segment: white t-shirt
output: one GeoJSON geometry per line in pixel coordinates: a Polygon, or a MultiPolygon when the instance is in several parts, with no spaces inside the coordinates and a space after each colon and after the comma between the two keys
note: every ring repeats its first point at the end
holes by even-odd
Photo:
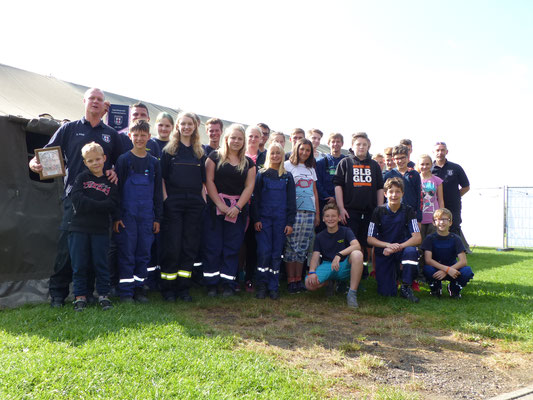
{"type": "Polygon", "coordinates": [[[303,164],[293,165],[288,159],[284,164],[285,169],[293,175],[296,189],[296,209],[299,211],[309,211],[316,212],[315,207],[315,198],[313,188],[314,184],[317,180],[316,169],[307,167],[303,164]]]}

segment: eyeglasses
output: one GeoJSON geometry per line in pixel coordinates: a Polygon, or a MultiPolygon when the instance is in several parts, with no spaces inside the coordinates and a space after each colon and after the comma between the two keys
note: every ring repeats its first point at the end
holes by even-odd
{"type": "Polygon", "coordinates": [[[435,222],[448,222],[451,220],[448,218],[441,218],[437,219],[434,219],[435,222]]]}

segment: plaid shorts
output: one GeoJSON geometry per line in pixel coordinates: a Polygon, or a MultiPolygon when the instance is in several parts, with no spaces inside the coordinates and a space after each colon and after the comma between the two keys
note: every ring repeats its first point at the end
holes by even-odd
{"type": "Polygon", "coordinates": [[[305,261],[310,243],[314,233],[314,226],[315,212],[309,211],[297,211],[295,222],[293,226],[293,233],[287,237],[287,241],[285,249],[284,258],[285,262],[298,262],[302,263],[305,261]]]}

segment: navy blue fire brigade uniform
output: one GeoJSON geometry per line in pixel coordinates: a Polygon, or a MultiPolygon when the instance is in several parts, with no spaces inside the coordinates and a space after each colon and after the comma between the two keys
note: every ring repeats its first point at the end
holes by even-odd
{"type": "MultiPolygon", "coordinates": [[[[397,292],[398,266],[401,265],[401,279],[403,284],[407,285],[411,285],[417,274],[418,258],[418,252],[415,246],[410,246],[399,252],[386,256],[383,253],[384,249],[379,247],[375,247],[375,265],[378,293],[385,296],[396,296],[397,292]]],[[[419,232],[416,215],[413,209],[405,204],[401,204],[400,208],[395,212],[390,209],[388,204],[379,206],[374,211],[369,225],[368,236],[374,237],[381,241],[392,243],[402,243],[409,239],[414,232],[419,232]]]]}
{"type": "Polygon", "coordinates": [[[396,177],[402,180],[404,184],[404,194],[402,198],[402,203],[409,205],[416,213],[417,222],[422,222],[422,211],[421,200],[422,196],[421,185],[421,179],[419,174],[415,169],[410,168],[403,174],[395,168],[385,173],[383,180],[385,181],[388,179],[396,177]]]}
{"type": "MultiPolygon", "coordinates": [[[[221,282],[231,289],[235,289],[237,276],[239,251],[243,242],[248,215],[248,205],[246,205],[238,215],[235,222],[225,221],[225,215],[217,215],[217,207],[209,198],[208,205],[208,217],[205,221],[204,230],[204,248],[203,271],[204,283],[209,287],[217,286],[221,282]]],[[[217,168],[219,157],[218,151],[214,151],[208,156],[215,164],[215,173],[214,182],[219,194],[228,207],[236,203],[244,190],[249,168],[255,168],[255,164],[250,158],[246,156],[247,164],[243,171],[239,172],[236,166],[227,163],[217,168]]]]}
{"type": "Polygon", "coordinates": [[[256,232],[257,246],[257,261],[256,282],[257,286],[265,286],[268,291],[277,291],[279,287],[279,273],[281,262],[281,257],[285,242],[284,230],[286,226],[293,226],[296,213],[296,200],[294,179],[290,172],[286,172],[280,177],[277,170],[269,169],[257,175],[254,190],[254,195],[251,208],[253,221],[262,223],[262,228],[260,232],[256,232]]]}
{"type": "Polygon", "coordinates": [[[121,213],[120,218],[125,226],[114,236],[118,247],[119,292],[120,297],[133,297],[135,288],[142,288],[147,277],[147,269],[149,264],[152,244],[154,239],[153,226],[154,222],[160,222],[162,215],[162,186],[160,165],[157,159],[149,154],[141,158],[129,151],[119,157],[116,168],[119,179],[119,188],[121,196],[121,213]]]}
{"type": "MultiPolygon", "coordinates": [[[[443,265],[452,266],[457,262],[457,258],[459,254],[465,252],[465,248],[459,236],[453,233],[443,236],[439,235],[436,231],[425,238],[421,246],[422,251],[432,251],[432,259],[443,265]]],[[[473,270],[469,266],[465,266],[459,269],[460,275],[454,280],[449,274],[442,280],[450,280],[449,288],[450,294],[459,294],[460,292],[474,276],[473,270]]],[[[432,277],[438,269],[429,265],[424,265],[424,274],[431,289],[439,292],[442,288],[442,281],[432,277]]]]}
{"type": "Polygon", "coordinates": [[[162,228],[162,240],[163,246],[161,262],[161,290],[164,297],[169,300],[173,299],[177,295],[184,299],[188,298],[194,261],[197,257],[201,239],[201,221],[205,203],[202,196],[203,185],[205,184],[205,156],[198,158],[195,154],[192,147],[180,143],[175,155],[163,152],[161,160],[162,172],[168,197],[164,203],[164,216],[162,228]]]}
{"type": "Polygon", "coordinates": [[[76,177],[86,169],[84,165],[81,150],[83,146],[93,141],[101,145],[106,156],[104,171],[111,169],[113,165],[123,151],[122,144],[116,131],[101,121],[94,127],[83,117],[79,120],[70,122],[63,125],[57,130],[45,147],[60,146],[65,160],[66,174],[64,180],[63,213],[58,242],[58,247],[54,267],[54,271],[50,278],[49,289],[51,297],[62,301],[69,295],[69,286],[72,279],[72,270],[68,247],[68,223],[72,218],[73,213],[72,202],[69,195],[76,177]]]}

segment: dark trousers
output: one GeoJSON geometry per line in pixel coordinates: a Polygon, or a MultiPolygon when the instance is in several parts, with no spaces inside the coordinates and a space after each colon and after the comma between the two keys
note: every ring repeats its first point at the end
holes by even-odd
{"type": "Polygon", "coordinates": [[[74,292],[74,296],[84,296],[93,295],[88,283],[92,281],[90,274],[92,268],[96,277],[96,288],[99,295],[104,296],[109,295],[110,285],[110,276],[107,258],[109,243],[109,234],[93,234],[78,232],[69,232],[68,239],[68,244],[72,263],[74,292]]]}
{"type": "MultiPolygon", "coordinates": [[[[451,278],[448,274],[443,280],[449,280],[451,284],[455,284],[455,283],[459,285],[461,289],[465,287],[469,281],[473,278],[474,274],[472,270],[469,266],[465,266],[459,270],[461,274],[455,279],[451,278]]],[[[437,279],[433,278],[433,274],[439,270],[434,267],[428,265],[424,265],[423,271],[427,281],[430,285],[438,281],[437,279]]]]}
{"type": "Polygon", "coordinates": [[[410,285],[417,276],[418,254],[416,247],[410,246],[401,251],[388,256],[384,256],[382,248],[375,248],[375,266],[377,286],[378,293],[385,296],[396,296],[397,292],[397,280],[400,275],[403,284],[410,285]],[[397,272],[401,264],[401,273],[397,272]]]}
{"type": "Polygon", "coordinates": [[[211,215],[207,218],[204,230],[205,243],[204,244],[204,258],[203,263],[204,281],[207,286],[217,285],[220,281],[226,284],[235,289],[238,270],[238,263],[239,251],[244,239],[245,229],[247,216],[245,211],[239,214],[236,223],[224,221],[224,216],[215,216],[211,215]]]}
{"type": "Polygon", "coordinates": [[[164,217],[161,234],[163,246],[161,262],[161,291],[164,293],[187,290],[191,287],[191,283],[192,271],[194,263],[197,258],[200,245],[202,228],[201,227],[203,211],[205,206],[202,200],[186,198],[180,199],[169,198],[164,202],[164,217]]]}
{"type": "Polygon", "coordinates": [[[244,241],[245,255],[245,281],[253,281],[256,268],[257,264],[257,244],[254,225],[252,221],[250,220],[248,228],[245,233],[244,241]]]}
{"type": "Polygon", "coordinates": [[[147,270],[150,259],[150,253],[154,235],[153,232],[153,217],[150,212],[145,215],[136,215],[126,214],[121,218],[126,228],[121,228],[119,233],[114,235],[118,246],[119,293],[120,297],[132,297],[134,294],[134,289],[138,287],[143,287],[144,281],[147,277],[147,270]]]}
{"type": "Polygon", "coordinates": [[[258,260],[256,276],[257,285],[265,285],[269,291],[274,291],[279,289],[279,273],[282,259],[281,258],[286,238],[284,231],[286,225],[286,221],[284,217],[266,217],[261,219],[262,225],[262,231],[256,232],[257,246],[257,256],[258,260]]]}

